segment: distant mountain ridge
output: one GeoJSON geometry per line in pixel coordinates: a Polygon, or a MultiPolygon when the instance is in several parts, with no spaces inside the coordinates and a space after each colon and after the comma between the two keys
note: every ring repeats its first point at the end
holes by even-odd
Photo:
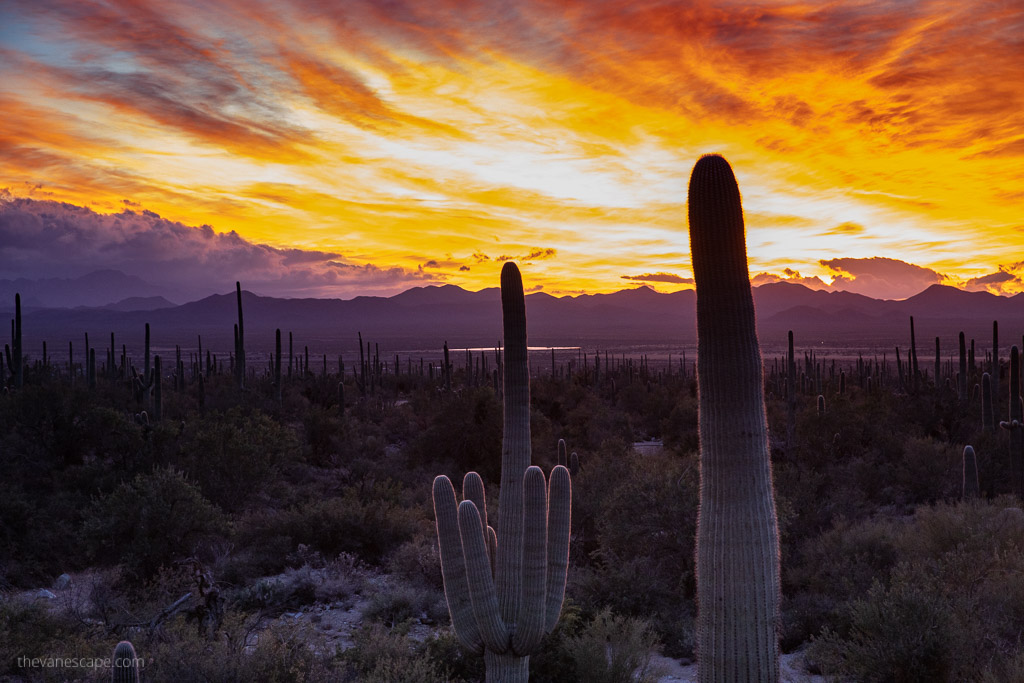
{"type": "MultiPolygon", "coordinates": [[[[138,277],[129,275],[117,270],[107,269],[94,271],[75,278],[48,278],[32,280],[24,278],[0,280],[0,299],[5,305],[14,298],[15,293],[20,293],[24,306],[35,307],[72,308],[81,306],[94,307],[117,305],[128,296],[133,299],[162,298],[173,294],[138,277]]],[[[165,298],[170,305],[175,305],[165,298]]]]}
{"type": "MultiPolygon", "coordinates": [[[[992,320],[999,320],[1004,345],[1020,344],[1024,325],[1024,294],[1008,297],[935,285],[904,301],[880,300],[849,292],[812,290],[800,284],[781,282],[762,285],[753,289],[762,346],[778,348],[791,328],[802,347],[819,344],[885,348],[909,343],[909,316],[915,317],[919,353],[931,353],[937,335],[946,355],[961,329],[984,349],[990,346],[992,320]]],[[[357,353],[357,334],[393,349],[437,349],[447,340],[452,347],[494,347],[501,339],[500,292],[496,287],[473,292],[451,285],[416,287],[390,297],[362,296],[351,299],[282,299],[243,292],[247,349],[254,352],[272,349],[275,328],[293,332],[298,351],[308,344],[312,353],[357,353]]],[[[531,344],[615,348],[637,345],[683,347],[695,344],[695,292],[691,289],[663,295],[646,286],[612,293],[556,297],[541,292],[526,296],[531,344]]],[[[236,310],[235,293],[213,295],[178,306],[158,296],[133,297],[114,304],[85,308],[50,308],[31,305],[23,294],[26,348],[45,340],[53,344],[82,338],[84,331],[101,339],[114,332],[120,343],[138,348],[146,321],[152,325],[154,345],[192,347],[200,334],[206,348],[231,349],[236,310]]],[[[13,293],[0,300],[0,313],[12,309],[13,293]]]]}

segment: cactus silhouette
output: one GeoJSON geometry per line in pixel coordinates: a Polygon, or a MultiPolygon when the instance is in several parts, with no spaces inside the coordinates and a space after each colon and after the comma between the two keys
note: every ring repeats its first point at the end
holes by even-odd
{"type": "Polygon", "coordinates": [[[780,592],[778,532],[768,445],[762,366],[747,266],[743,217],[738,186],[729,163],[719,155],[702,156],[692,171],[689,187],[690,246],[697,295],[699,423],[701,480],[696,552],[698,612],[697,621],[698,678],[702,682],[777,682],[779,678],[778,625],[780,592]]]}
{"type": "Polygon", "coordinates": [[[22,328],[22,321],[20,293],[15,293],[15,317],[12,321],[12,339],[11,346],[5,345],[4,351],[6,355],[8,367],[14,387],[21,388],[24,382],[22,328]]]}
{"type": "Polygon", "coordinates": [[[483,482],[474,471],[464,476],[463,500],[457,507],[454,489],[449,479],[441,474],[433,482],[433,497],[444,587],[453,626],[460,642],[471,651],[484,654],[487,682],[517,683],[529,680],[529,655],[537,649],[543,636],[554,628],[562,607],[567,570],[571,507],[571,484],[569,471],[560,464],[553,469],[548,483],[541,469],[530,465],[530,400],[524,291],[521,276],[514,263],[506,262],[500,275],[505,343],[504,378],[504,425],[497,533],[488,523],[483,482]]]}
{"type": "Polygon", "coordinates": [[[237,315],[238,314],[237,330],[235,346],[235,369],[237,376],[238,387],[244,389],[246,372],[245,359],[245,351],[242,300],[242,291],[240,286],[240,282],[236,282],[237,315]]]}
{"type": "Polygon", "coordinates": [[[979,486],[976,455],[972,445],[967,445],[964,449],[962,458],[963,464],[962,499],[967,500],[979,497],[979,486]]]}

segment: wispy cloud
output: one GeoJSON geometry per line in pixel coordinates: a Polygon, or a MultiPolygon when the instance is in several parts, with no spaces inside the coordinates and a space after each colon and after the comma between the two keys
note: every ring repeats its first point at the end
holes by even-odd
{"type": "Polygon", "coordinates": [[[660,273],[649,273],[637,275],[621,275],[621,279],[634,281],[653,282],[676,284],[694,284],[693,278],[685,277],[670,273],[658,272],[660,273]]]}

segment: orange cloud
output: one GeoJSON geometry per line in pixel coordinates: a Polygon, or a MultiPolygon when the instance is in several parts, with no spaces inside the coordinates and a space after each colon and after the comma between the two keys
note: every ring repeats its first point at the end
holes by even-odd
{"type": "Polygon", "coordinates": [[[863,261],[880,252],[957,281],[1010,293],[1024,288],[1016,279],[980,281],[998,275],[1005,251],[1024,247],[1019,217],[1024,199],[1024,92],[1018,58],[1024,15],[1010,3],[894,2],[827,3],[633,0],[499,3],[352,0],[328,9],[318,0],[291,2],[216,0],[199,6],[141,0],[41,0],[5,5],[6,42],[0,53],[0,186],[106,212],[119,211],[125,198],[182,224],[209,224],[273,248],[343,253],[358,261],[413,274],[443,252],[470,256],[441,269],[448,281],[476,288],[492,284],[495,261],[516,253],[546,291],[609,291],[627,273],[687,275],[684,178],[701,152],[723,151],[736,167],[747,212],[752,273],[802,272],[807,276],[765,275],[865,287],[879,272],[834,270],[819,262],[823,252],[863,261]]]}

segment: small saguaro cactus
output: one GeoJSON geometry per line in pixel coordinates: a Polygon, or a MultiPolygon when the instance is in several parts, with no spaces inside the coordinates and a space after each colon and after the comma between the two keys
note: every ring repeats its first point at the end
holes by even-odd
{"type": "Polygon", "coordinates": [[[277,327],[275,335],[274,373],[275,398],[278,403],[282,403],[282,365],[281,361],[282,349],[281,330],[277,327]]]}
{"type": "Polygon", "coordinates": [[[993,430],[995,426],[993,404],[993,398],[992,383],[990,374],[986,372],[982,376],[982,427],[984,431],[989,431],[993,430]]]}
{"type": "Polygon", "coordinates": [[[698,678],[701,683],[778,682],[780,674],[777,630],[780,616],[779,541],[768,442],[761,355],[755,327],[755,316],[747,266],[744,226],[739,189],[729,163],[719,155],[706,155],[699,159],[691,174],[689,189],[690,246],[697,296],[698,377],[700,458],[700,500],[696,545],[698,678]]]}
{"type": "Polygon", "coordinates": [[[162,417],[162,392],[161,377],[162,373],[161,362],[161,357],[155,354],[152,380],[153,382],[153,417],[155,421],[160,421],[162,417]]]}
{"type": "Polygon", "coordinates": [[[817,415],[820,417],[824,415],[826,411],[826,406],[825,399],[823,395],[819,394],[817,398],[817,415]]]}
{"type": "Polygon", "coordinates": [[[487,683],[523,683],[529,679],[529,655],[537,649],[543,636],[554,628],[560,615],[568,566],[571,501],[570,472],[560,464],[553,469],[548,483],[540,467],[530,466],[530,400],[524,291],[521,276],[515,264],[507,261],[500,274],[505,344],[502,461],[497,532],[488,524],[483,482],[474,471],[464,475],[463,501],[457,505],[454,488],[446,475],[436,477],[432,486],[444,588],[455,633],[465,648],[484,655],[487,683]]]}
{"type": "Polygon", "coordinates": [[[979,485],[976,454],[971,444],[964,447],[963,456],[963,470],[962,499],[967,500],[977,498],[979,494],[979,485]]]}
{"type": "Polygon", "coordinates": [[[113,653],[111,683],[139,683],[139,676],[138,659],[133,646],[129,641],[121,641],[116,646],[113,653]]]}
{"type": "Polygon", "coordinates": [[[1017,346],[1013,346],[1010,351],[1009,396],[1009,420],[1000,423],[1001,427],[1009,430],[1009,452],[1011,489],[1019,498],[1024,499],[1024,434],[1024,415],[1022,411],[1020,383],[1020,354],[1017,346]]]}

